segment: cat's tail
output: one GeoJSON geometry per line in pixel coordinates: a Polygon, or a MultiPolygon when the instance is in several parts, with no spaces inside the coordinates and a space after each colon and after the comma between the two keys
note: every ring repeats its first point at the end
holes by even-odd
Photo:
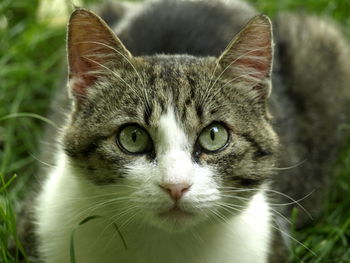
{"type": "MultiPolygon", "coordinates": [[[[328,19],[321,19],[314,16],[282,14],[276,19],[276,43],[278,55],[281,61],[283,78],[287,84],[287,90],[295,106],[297,133],[295,137],[294,146],[300,154],[299,158],[305,160],[300,169],[296,169],[293,175],[287,177],[294,177],[285,180],[281,190],[297,199],[302,198],[311,193],[310,197],[306,198],[302,203],[311,214],[316,215],[320,212],[324,199],[326,186],[329,181],[335,161],[350,135],[350,51],[349,44],[344,35],[336,24],[328,19]]],[[[308,220],[306,215],[300,217],[299,225],[303,225],[308,220]]]]}

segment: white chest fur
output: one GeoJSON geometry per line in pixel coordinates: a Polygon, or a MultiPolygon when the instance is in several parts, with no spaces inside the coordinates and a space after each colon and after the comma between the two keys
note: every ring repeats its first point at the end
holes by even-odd
{"type": "MultiPolygon", "coordinates": [[[[121,229],[128,248],[125,248],[115,226],[102,218],[93,220],[77,228],[75,235],[75,249],[77,262],[90,263],[102,262],[107,263],[117,262],[130,263],[176,263],[181,262],[186,263],[262,263],[267,262],[267,257],[270,240],[270,217],[269,208],[262,191],[254,196],[247,207],[240,215],[227,219],[225,223],[220,223],[209,220],[203,222],[199,225],[181,233],[170,233],[141,223],[136,220],[121,229]]],[[[37,231],[40,238],[40,250],[46,263],[63,263],[70,262],[70,239],[72,231],[77,227],[78,223],[88,215],[104,213],[107,211],[99,211],[91,202],[92,186],[72,175],[67,163],[66,158],[62,152],[57,167],[52,171],[49,178],[39,199],[38,206],[36,213],[38,226],[37,231]]]]}

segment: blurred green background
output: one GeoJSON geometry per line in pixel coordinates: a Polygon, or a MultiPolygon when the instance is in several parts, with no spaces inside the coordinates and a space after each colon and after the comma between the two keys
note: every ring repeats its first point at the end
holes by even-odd
{"type": "MultiPolygon", "coordinates": [[[[65,23],[71,6],[70,1],[62,0],[59,4],[59,8],[50,13],[47,6],[43,8],[39,0],[0,0],[0,262],[17,262],[15,258],[8,253],[9,240],[14,238],[20,251],[21,247],[16,238],[15,220],[13,210],[17,200],[21,199],[25,192],[26,185],[32,180],[37,168],[37,158],[40,139],[46,122],[45,118],[50,102],[50,98],[55,90],[65,84],[64,79],[66,72],[65,37],[65,23]],[[45,19],[45,13],[56,15],[54,20],[45,19]]],[[[300,232],[294,233],[295,238],[305,245],[303,246],[295,242],[292,244],[291,262],[330,262],[343,263],[350,262],[350,147],[346,148],[340,157],[338,163],[334,170],[336,180],[329,194],[326,215],[315,221],[314,225],[300,232]],[[305,246],[315,252],[315,257],[305,246]]],[[[249,0],[259,10],[273,17],[275,13],[281,10],[288,10],[296,12],[305,12],[332,17],[340,23],[345,33],[350,37],[350,0],[249,0]]],[[[79,3],[85,6],[101,2],[96,0],[86,0],[79,3]]]]}

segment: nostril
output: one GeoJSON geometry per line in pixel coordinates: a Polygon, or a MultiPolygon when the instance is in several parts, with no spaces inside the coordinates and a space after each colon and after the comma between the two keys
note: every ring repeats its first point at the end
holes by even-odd
{"type": "Polygon", "coordinates": [[[191,186],[190,184],[183,183],[180,183],[176,184],[165,184],[159,185],[162,189],[168,193],[172,199],[176,201],[180,199],[183,195],[183,194],[189,190],[191,186]]]}

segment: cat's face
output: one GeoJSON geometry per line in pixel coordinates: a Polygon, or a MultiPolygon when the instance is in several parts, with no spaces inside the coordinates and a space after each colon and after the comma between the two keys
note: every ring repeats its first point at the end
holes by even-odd
{"type": "MultiPolygon", "coordinates": [[[[242,211],[252,196],[264,183],[271,173],[277,142],[276,136],[269,124],[266,115],[264,97],[262,82],[247,88],[247,83],[225,72],[225,68],[213,58],[197,58],[189,56],[158,56],[133,58],[125,52],[122,61],[102,61],[97,63],[107,62],[108,68],[90,70],[89,74],[80,74],[79,70],[90,64],[75,65],[82,62],[71,54],[71,86],[75,99],[75,108],[64,133],[64,148],[77,177],[92,184],[96,195],[101,196],[106,205],[106,214],[119,223],[124,224],[130,220],[134,220],[157,226],[170,231],[180,231],[209,218],[219,221],[228,216],[234,215],[242,211]]],[[[255,71],[254,80],[259,77],[255,71]]],[[[100,55],[92,59],[101,59],[100,55]]]]}

